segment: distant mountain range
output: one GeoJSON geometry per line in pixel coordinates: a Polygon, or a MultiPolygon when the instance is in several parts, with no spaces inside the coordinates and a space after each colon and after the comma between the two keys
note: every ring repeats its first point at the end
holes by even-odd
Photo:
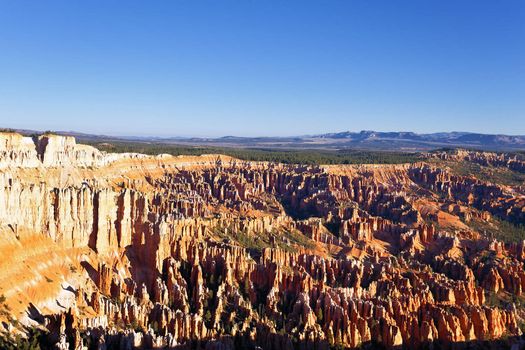
{"type": "Polygon", "coordinates": [[[419,134],[412,132],[386,132],[362,131],[360,132],[348,132],[332,133],[313,136],[311,140],[325,140],[329,143],[343,144],[351,146],[369,148],[380,148],[392,146],[396,148],[406,148],[425,149],[439,147],[460,147],[490,149],[525,149],[525,135],[516,136],[496,134],[485,134],[465,132],[445,132],[425,134],[419,134]]]}
{"type": "MultiPolygon", "coordinates": [[[[517,135],[485,134],[466,132],[445,132],[422,134],[411,132],[381,132],[364,130],[359,132],[344,131],[344,132],[286,137],[249,137],[227,136],[215,138],[180,137],[136,137],[132,136],[124,137],[97,135],[74,132],[57,132],[58,134],[75,136],[79,141],[103,142],[120,141],[149,142],[187,145],[272,148],[305,149],[345,149],[343,148],[413,151],[423,151],[441,148],[471,148],[491,150],[525,150],[525,135],[517,135]]],[[[27,130],[16,130],[25,134],[38,133],[37,131],[27,130]]]]}

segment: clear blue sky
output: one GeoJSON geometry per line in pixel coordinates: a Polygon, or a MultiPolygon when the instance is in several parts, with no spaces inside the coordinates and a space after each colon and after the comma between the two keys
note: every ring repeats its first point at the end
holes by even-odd
{"type": "Polygon", "coordinates": [[[426,132],[458,130],[491,133],[525,134],[525,1],[442,0],[278,1],[265,0],[211,1],[110,1],[48,1],[0,0],[0,126],[46,130],[71,130],[119,135],[224,136],[291,135],[361,129],[426,132]]]}

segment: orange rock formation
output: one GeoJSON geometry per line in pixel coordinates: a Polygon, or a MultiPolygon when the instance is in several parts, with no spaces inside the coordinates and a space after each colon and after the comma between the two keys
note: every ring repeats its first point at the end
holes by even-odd
{"type": "Polygon", "coordinates": [[[147,156],[136,154],[106,154],[86,145],[77,145],[72,137],[45,135],[34,140],[16,134],[0,133],[0,292],[4,297],[3,327],[6,332],[18,332],[22,325],[47,329],[46,342],[59,349],[79,349],[90,346],[97,349],[172,348],[232,349],[261,347],[265,349],[326,349],[337,346],[351,348],[363,346],[422,348],[436,344],[451,347],[520,336],[523,314],[520,308],[525,288],[525,242],[507,244],[485,237],[467,224],[471,218],[489,222],[493,216],[516,223],[525,222],[525,198],[495,184],[485,183],[473,177],[462,177],[426,164],[337,166],[322,167],[248,162],[214,154],[197,157],[147,156]]]}

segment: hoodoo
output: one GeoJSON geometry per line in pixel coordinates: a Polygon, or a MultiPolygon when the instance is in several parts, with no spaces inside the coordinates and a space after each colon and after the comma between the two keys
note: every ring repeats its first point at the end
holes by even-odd
{"type": "MultiPolygon", "coordinates": [[[[520,339],[525,325],[525,242],[500,240],[487,234],[486,229],[501,223],[525,224],[525,194],[523,187],[500,184],[458,174],[434,161],[397,165],[350,165],[312,166],[244,161],[221,155],[184,156],[105,153],[90,146],[77,144],[72,137],[45,135],[32,138],[13,133],[0,133],[0,327],[3,335],[27,337],[38,329],[41,346],[56,349],[255,349],[314,349],[375,347],[416,349],[436,347],[453,348],[524,346],[520,339]]],[[[523,162],[512,156],[464,151],[453,154],[433,154],[434,160],[469,162],[524,171],[523,162]]]]}

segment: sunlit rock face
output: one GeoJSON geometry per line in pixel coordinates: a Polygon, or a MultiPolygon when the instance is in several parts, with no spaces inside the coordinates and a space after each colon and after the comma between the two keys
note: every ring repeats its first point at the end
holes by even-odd
{"type": "Polygon", "coordinates": [[[525,198],[513,188],[454,174],[433,164],[329,166],[309,166],[248,162],[218,155],[190,156],[109,154],[75,142],[74,138],[50,135],[31,138],[3,132],[0,139],[0,293],[3,297],[1,318],[4,332],[19,334],[24,327],[37,327],[47,331],[41,342],[56,349],[150,349],[154,348],[231,349],[260,347],[264,349],[314,349],[374,347],[419,349],[433,347],[456,348],[478,346],[495,347],[519,344],[525,304],[524,242],[505,243],[489,236],[481,228],[501,222],[525,223],[525,198]]]}

